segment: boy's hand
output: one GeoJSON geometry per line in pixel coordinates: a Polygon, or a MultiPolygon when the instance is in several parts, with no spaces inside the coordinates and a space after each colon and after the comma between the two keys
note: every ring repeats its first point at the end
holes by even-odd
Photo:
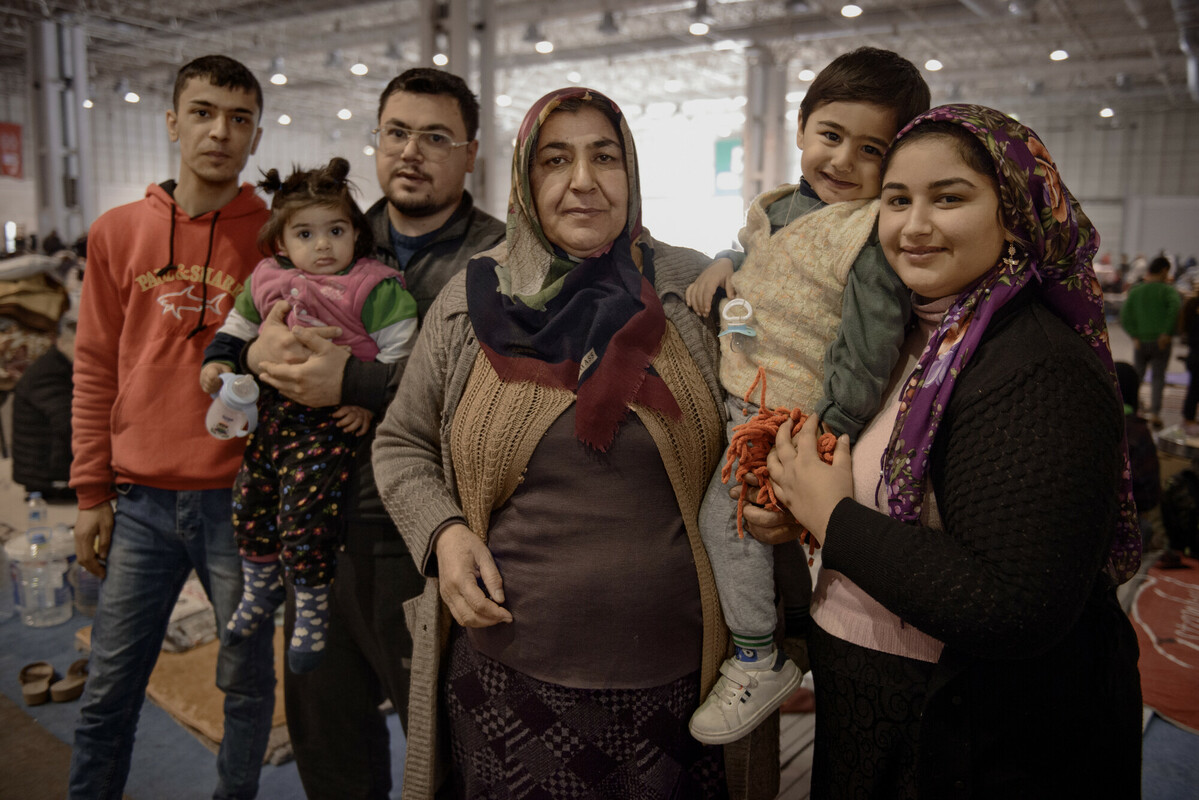
{"type": "Polygon", "coordinates": [[[228,365],[218,362],[210,362],[202,367],[200,375],[200,384],[203,391],[208,394],[214,393],[220,390],[222,383],[219,375],[232,372],[232,370],[228,365]]]}
{"type": "Polygon", "coordinates": [[[726,257],[714,260],[685,291],[685,299],[688,306],[698,315],[706,318],[710,312],[713,298],[717,290],[723,287],[727,295],[730,299],[736,296],[731,280],[734,273],[732,261],[726,257]]]}
{"type": "Polygon", "coordinates": [[[332,415],[337,421],[338,427],[350,433],[362,436],[367,433],[374,415],[371,411],[359,406],[348,405],[339,407],[332,415]]]}

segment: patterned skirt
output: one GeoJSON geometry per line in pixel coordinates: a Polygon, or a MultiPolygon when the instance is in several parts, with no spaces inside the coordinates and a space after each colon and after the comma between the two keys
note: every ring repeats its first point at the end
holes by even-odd
{"type": "Polygon", "coordinates": [[[687,723],[698,704],[698,672],[665,685],[648,689],[575,689],[539,681],[476,652],[460,628],[454,627],[440,690],[442,707],[447,710],[452,750],[451,796],[481,800],[623,800],[714,799],[726,797],[722,747],[703,746],[689,735],[687,723]]]}
{"type": "Polygon", "coordinates": [[[868,649],[839,639],[813,624],[808,649],[815,681],[815,740],[810,797],[814,800],[868,800],[882,797],[907,800],[917,797],[916,754],[920,717],[933,664],[868,649]]]}

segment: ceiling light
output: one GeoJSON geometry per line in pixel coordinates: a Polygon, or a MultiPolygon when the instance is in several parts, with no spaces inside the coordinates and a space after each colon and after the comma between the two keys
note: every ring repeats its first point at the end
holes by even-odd
{"type": "Polygon", "coordinates": [[[85,99],[82,103],[82,108],[89,109],[95,105],[91,99],[85,99]]]}
{"type": "Polygon", "coordinates": [[[816,76],[815,71],[809,68],[803,68],[798,74],[798,80],[805,82],[811,82],[816,76]]]}
{"type": "Polygon", "coordinates": [[[554,46],[552,42],[547,39],[543,39],[534,45],[534,49],[540,54],[548,54],[553,52],[554,46]]]}
{"type": "Polygon", "coordinates": [[[606,11],[603,16],[597,28],[598,32],[608,35],[614,35],[619,33],[620,29],[616,22],[614,13],[611,11],[606,11]]]}
{"type": "Polygon", "coordinates": [[[127,103],[134,104],[140,102],[140,96],[136,92],[130,91],[125,93],[123,98],[127,103]]]}
{"type": "Polygon", "coordinates": [[[439,52],[434,55],[432,59],[433,63],[438,66],[446,66],[449,62],[448,56],[444,53],[439,52]]]}
{"type": "Polygon", "coordinates": [[[1103,118],[1109,118],[1114,117],[1115,113],[1113,109],[1106,106],[1099,111],[1099,116],[1103,118]]]}
{"type": "Polygon", "coordinates": [[[862,9],[858,6],[854,4],[848,4],[843,6],[840,11],[841,15],[847,18],[856,18],[862,14],[862,9]]]}
{"type": "Polygon", "coordinates": [[[567,80],[573,84],[577,84],[581,81],[582,77],[580,72],[571,70],[567,75],[567,80]]]}
{"type": "Polygon", "coordinates": [[[730,39],[723,39],[713,43],[713,50],[718,51],[732,51],[740,49],[740,45],[736,40],[730,39]]]}
{"type": "Polygon", "coordinates": [[[699,36],[704,36],[709,32],[710,26],[705,22],[697,21],[691,23],[689,27],[689,31],[692,35],[699,36]]]}
{"type": "Polygon", "coordinates": [[[787,103],[799,103],[807,93],[804,91],[793,91],[786,93],[785,98],[787,103]]]}
{"type": "Polygon", "coordinates": [[[288,79],[287,79],[286,75],[281,72],[274,72],[269,79],[271,84],[278,86],[286,85],[288,79]]]}
{"type": "Polygon", "coordinates": [[[502,107],[508,107],[512,105],[513,101],[510,95],[504,94],[500,94],[495,99],[496,105],[502,107]]]}
{"type": "Polygon", "coordinates": [[[373,145],[367,144],[363,149],[363,154],[369,157],[374,155],[375,151],[373,145]]]}
{"type": "Polygon", "coordinates": [[[1065,61],[1069,56],[1067,51],[1063,49],[1055,49],[1049,56],[1052,61],[1065,61]]]}
{"type": "Polygon", "coordinates": [[[348,120],[352,118],[352,112],[347,108],[343,108],[337,112],[337,116],[342,120],[348,120]]]}
{"type": "Polygon", "coordinates": [[[941,70],[943,66],[942,62],[934,58],[926,61],[924,66],[927,70],[935,72],[941,70]]]}
{"type": "Polygon", "coordinates": [[[289,125],[292,121],[289,115],[285,114],[281,114],[277,119],[277,123],[284,126],[289,125]]]}
{"type": "Polygon", "coordinates": [[[353,75],[360,76],[366,75],[369,71],[368,65],[360,61],[354,64],[350,67],[350,71],[353,75]]]}

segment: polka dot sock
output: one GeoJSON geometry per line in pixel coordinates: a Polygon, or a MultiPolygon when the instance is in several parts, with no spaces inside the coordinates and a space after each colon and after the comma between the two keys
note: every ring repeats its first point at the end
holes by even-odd
{"type": "Polygon", "coordinates": [[[326,637],[329,618],[329,585],[319,587],[303,586],[295,586],[295,598],[296,610],[294,627],[288,650],[288,666],[293,673],[300,674],[312,671],[320,662],[326,643],[326,637]]]}
{"type": "Polygon", "coordinates": [[[242,559],[243,581],[243,595],[238,607],[234,612],[221,636],[222,645],[234,645],[250,636],[267,617],[272,615],[285,598],[282,577],[282,568],[279,559],[263,562],[242,559]]]}

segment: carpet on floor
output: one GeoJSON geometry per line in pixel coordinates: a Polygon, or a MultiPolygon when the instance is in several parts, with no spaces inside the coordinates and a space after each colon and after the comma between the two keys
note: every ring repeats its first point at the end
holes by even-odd
{"type": "Polygon", "coordinates": [[[0,800],[59,800],[67,794],[71,747],[57,738],[26,713],[24,709],[0,693],[0,753],[4,754],[3,778],[0,782],[0,800]]]}
{"type": "MultiPolygon", "coordinates": [[[[161,652],[147,687],[146,695],[214,753],[218,751],[223,735],[224,695],[215,684],[216,667],[219,645],[215,639],[182,652],[161,652]]],[[[285,763],[293,758],[285,717],[282,675],[285,668],[284,633],[277,627],[274,640],[276,685],[275,690],[275,708],[265,761],[275,765],[285,763]]],[[[91,627],[79,629],[76,637],[81,650],[89,650],[91,627]]]]}
{"type": "Polygon", "coordinates": [[[1137,591],[1131,614],[1140,647],[1140,670],[1144,703],[1162,717],[1187,730],[1199,733],[1199,560],[1183,556],[1178,568],[1169,569],[1154,565],[1137,591]]]}

